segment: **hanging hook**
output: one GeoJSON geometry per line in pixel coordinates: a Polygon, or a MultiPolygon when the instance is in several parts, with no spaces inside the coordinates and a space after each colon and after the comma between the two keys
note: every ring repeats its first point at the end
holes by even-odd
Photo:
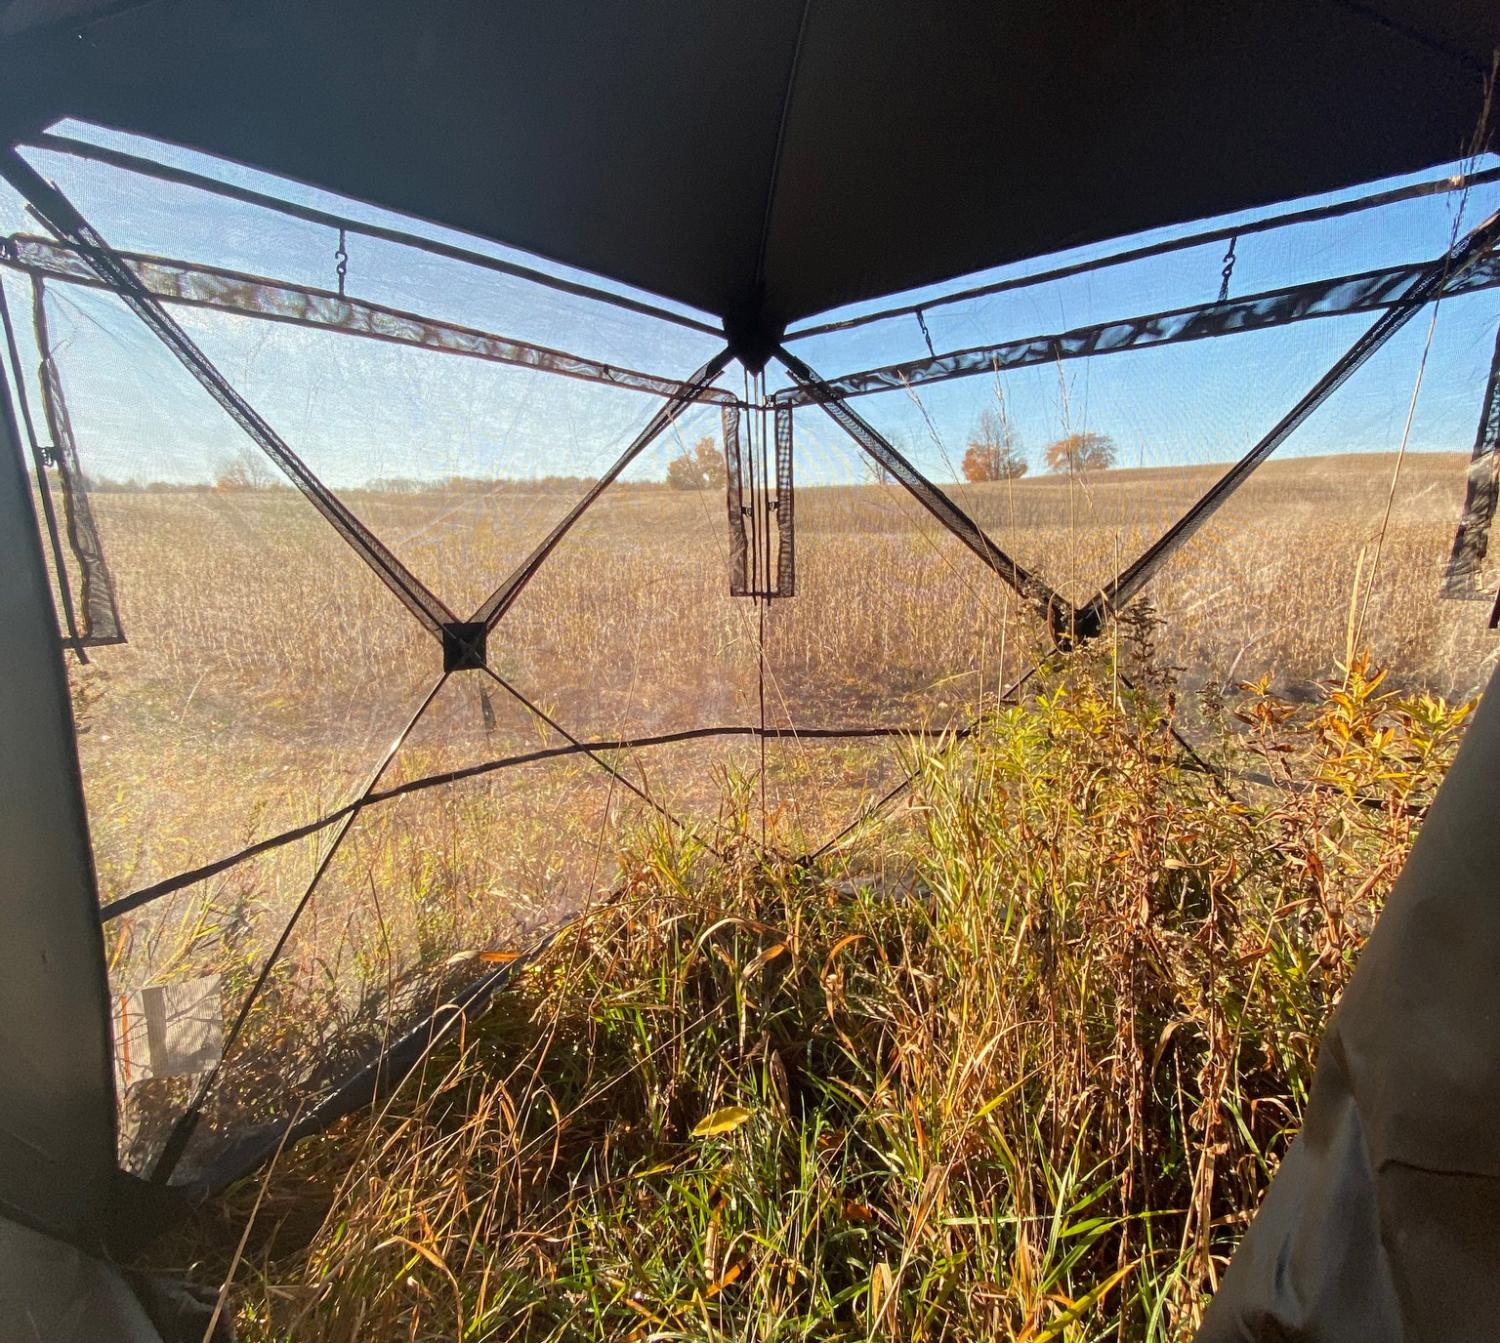
{"type": "Polygon", "coordinates": [[[346,244],[346,231],[344,227],[339,227],[338,247],[334,253],[338,293],[341,298],[345,296],[345,290],[349,256],[346,244]]]}
{"type": "Polygon", "coordinates": [[[917,308],[914,315],[920,327],[928,348],[930,356],[935,359],[936,353],[925,318],[924,310],[917,308]]]}
{"type": "Polygon", "coordinates": [[[1237,238],[1237,234],[1232,236],[1227,250],[1223,259],[1223,267],[1221,273],[1221,282],[1217,302],[1221,304],[1228,300],[1230,280],[1235,266],[1237,238]]]}

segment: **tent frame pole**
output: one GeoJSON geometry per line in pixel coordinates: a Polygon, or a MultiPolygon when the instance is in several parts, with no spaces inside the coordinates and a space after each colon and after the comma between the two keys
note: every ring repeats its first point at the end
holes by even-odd
{"type": "MultiPolygon", "coordinates": [[[[46,132],[30,138],[29,147],[99,163],[158,181],[189,187],[330,229],[407,247],[541,285],[556,291],[599,302],[711,336],[723,334],[710,323],[648,301],[613,292],[450,243],[304,205],[141,156],[46,132]]],[[[509,246],[496,240],[485,239],[496,247],[509,246]]]]}

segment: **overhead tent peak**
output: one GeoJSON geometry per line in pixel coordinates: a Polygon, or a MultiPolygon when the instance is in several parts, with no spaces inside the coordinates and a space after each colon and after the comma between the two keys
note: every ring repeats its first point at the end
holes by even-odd
{"type": "Polygon", "coordinates": [[[1074,246],[1341,189],[1450,161],[1471,144],[1500,18],[1457,0],[1414,7],[1402,0],[1360,5],[1279,0],[1244,11],[1158,0],[1126,9],[1099,1],[1058,12],[964,0],[915,12],[893,0],[773,0],[749,7],[661,0],[625,7],[598,0],[529,8],[460,0],[441,6],[272,0],[251,10],[224,0],[127,5],[14,0],[2,13],[12,32],[0,59],[0,127],[11,141],[33,137],[65,116],[195,149],[517,248],[686,304],[725,322],[752,363],[787,325],[812,315],[1074,246]]]}

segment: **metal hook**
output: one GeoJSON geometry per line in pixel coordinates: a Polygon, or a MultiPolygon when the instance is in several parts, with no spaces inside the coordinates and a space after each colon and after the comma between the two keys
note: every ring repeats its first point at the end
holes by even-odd
{"type": "Polygon", "coordinates": [[[928,348],[930,357],[937,358],[933,342],[925,318],[924,310],[917,308],[914,314],[920,327],[928,348]]]}
{"type": "Polygon", "coordinates": [[[1235,266],[1237,238],[1237,234],[1232,236],[1227,250],[1223,259],[1223,267],[1221,273],[1221,282],[1217,302],[1222,304],[1228,300],[1230,280],[1235,266]]]}
{"type": "Polygon", "coordinates": [[[334,254],[338,293],[341,298],[345,296],[345,287],[349,256],[346,245],[346,229],[340,226],[339,233],[338,246],[334,254]]]}

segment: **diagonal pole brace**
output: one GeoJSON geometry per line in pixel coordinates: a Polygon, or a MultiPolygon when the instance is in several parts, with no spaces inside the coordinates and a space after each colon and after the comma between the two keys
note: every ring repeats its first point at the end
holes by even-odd
{"type": "Polygon", "coordinates": [[[436,637],[455,617],[316,476],[259,413],[226,380],[210,360],[58,188],[44,179],[11,147],[0,149],[0,176],[31,204],[44,223],[61,239],[71,245],[110,291],[118,295],[260,448],[266,453],[423,625],[436,637]]]}
{"type": "Polygon", "coordinates": [[[856,444],[912,494],[915,499],[1024,599],[1041,606],[1052,630],[1069,627],[1073,613],[1073,605],[1036,575],[1009,556],[942,490],[931,482],[886,439],[799,358],[780,346],[775,354],[805,394],[846,431],[856,444]]]}
{"type": "Polygon", "coordinates": [[[487,632],[494,628],[553,551],[582,516],[637,457],[693,404],[731,361],[731,350],[726,346],[691,377],[658,408],[630,445],[511,575],[472,614],[467,624],[482,626],[487,632]]]}

